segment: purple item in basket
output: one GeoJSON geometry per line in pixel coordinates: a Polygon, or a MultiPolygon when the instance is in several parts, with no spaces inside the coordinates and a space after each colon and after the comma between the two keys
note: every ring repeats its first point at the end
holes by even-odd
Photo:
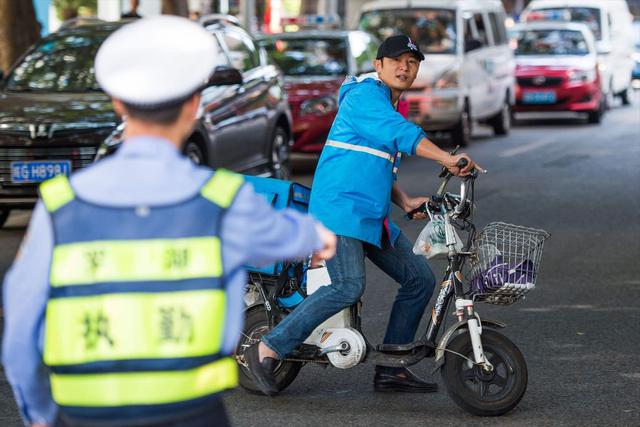
{"type": "Polygon", "coordinates": [[[532,283],[535,275],[534,266],[532,261],[528,259],[515,265],[506,263],[501,255],[497,255],[494,259],[487,267],[484,271],[476,275],[471,281],[471,289],[472,293],[488,293],[496,291],[506,283],[515,284],[521,284],[532,283]]]}

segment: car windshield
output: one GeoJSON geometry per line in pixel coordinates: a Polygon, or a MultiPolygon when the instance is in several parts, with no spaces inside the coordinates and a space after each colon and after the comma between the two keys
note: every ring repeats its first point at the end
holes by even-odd
{"type": "Polygon", "coordinates": [[[588,45],[581,31],[549,29],[547,30],[529,30],[518,32],[516,38],[517,42],[516,55],[587,55],[589,51],[588,45]]]}
{"type": "Polygon", "coordinates": [[[7,78],[6,89],[13,91],[36,91],[59,92],[97,91],[101,89],[95,79],[93,64],[97,49],[108,34],[104,33],[88,34],[68,34],[55,38],[45,39],[21,61],[7,78]]]}
{"type": "Polygon", "coordinates": [[[601,19],[600,10],[596,8],[578,7],[563,7],[561,8],[553,8],[537,9],[529,12],[526,18],[527,22],[542,20],[585,23],[592,31],[596,40],[600,40],[602,36],[601,33],[601,19]]]}
{"type": "Polygon", "coordinates": [[[379,10],[367,12],[362,15],[360,22],[360,29],[373,34],[382,40],[397,34],[405,34],[417,42],[422,52],[432,54],[450,54],[456,52],[456,18],[454,10],[446,9],[398,9],[396,10],[379,10]]]}
{"type": "Polygon", "coordinates": [[[281,68],[285,75],[292,76],[329,76],[344,75],[348,74],[347,51],[347,43],[345,39],[335,38],[283,38],[271,40],[263,44],[271,59],[281,68]]]}

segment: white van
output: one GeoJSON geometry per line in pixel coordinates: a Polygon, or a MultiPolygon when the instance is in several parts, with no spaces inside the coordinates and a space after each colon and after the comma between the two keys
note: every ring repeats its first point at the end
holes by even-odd
{"type": "Polygon", "coordinates": [[[632,57],[633,51],[633,35],[632,18],[626,0],[533,0],[522,13],[521,20],[528,22],[542,20],[554,20],[586,23],[594,34],[599,61],[599,69],[604,92],[610,103],[613,96],[620,96],[625,105],[629,104],[631,96],[631,76],[634,65],[632,57]]]}
{"type": "Polygon", "coordinates": [[[515,64],[512,50],[508,46],[503,5],[500,0],[395,0],[369,2],[362,7],[359,28],[374,34],[382,40],[394,34],[402,33],[414,39],[427,58],[421,64],[417,78],[410,90],[405,93],[405,98],[409,105],[409,119],[430,131],[450,131],[455,144],[464,146],[470,141],[472,121],[489,122],[497,135],[507,135],[511,125],[511,107],[514,101],[514,76],[515,64]]]}

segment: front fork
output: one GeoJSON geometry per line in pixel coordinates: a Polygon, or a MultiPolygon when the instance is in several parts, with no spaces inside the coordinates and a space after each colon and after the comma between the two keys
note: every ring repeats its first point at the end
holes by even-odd
{"type": "Polygon", "coordinates": [[[483,349],[481,337],[482,333],[482,327],[480,317],[474,310],[473,300],[460,298],[455,300],[456,311],[456,315],[459,321],[467,320],[467,328],[469,332],[471,342],[474,355],[475,363],[480,366],[487,372],[493,371],[493,367],[485,356],[483,349]]]}

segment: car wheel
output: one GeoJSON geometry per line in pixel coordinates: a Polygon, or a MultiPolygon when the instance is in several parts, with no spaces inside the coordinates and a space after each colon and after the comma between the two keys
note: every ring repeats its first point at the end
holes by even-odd
{"type": "Polygon", "coordinates": [[[204,151],[199,143],[192,141],[187,141],[184,147],[183,151],[186,157],[190,159],[194,164],[199,165],[203,165],[205,162],[205,156],[204,151]]]}
{"type": "Polygon", "coordinates": [[[5,208],[1,208],[3,209],[0,209],[0,228],[4,225],[8,218],[10,213],[10,209],[5,208]]]}
{"type": "Polygon", "coordinates": [[[620,97],[623,105],[630,105],[631,103],[631,88],[629,85],[624,91],[620,93],[620,97]]]}
{"type": "Polygon", "coordinates": [[[459,146],[464,147],[468,145],[471,139],[472,128],[471,127],[471,119],[468,108],[467,106],[463,111],[460,116],[460,120],[452,130],[452,140],[454,144],[459,146]]]}
{"type": "Polygon", "coordinates": [[[494,134],[503,136],[508,134],[510,130],[512,114],[510,105],[507,98],[500,112],[490,120],[490,123],[493,128],[494,134]]]}
{"type": "Polygon", "coordinates": [[[605,109],[602,106],[596,110],[592,111],[588,113],[588,123],[593,124],[597,124],[601,123],[603,114],[605,109]]]}
{"type": "Polygon", "coordinates": [[[287,132],[282,127],[278,126],[274,132],[270,146],[269,161],[269,169],[273,177],[278,179],[289,180],[291,176],[290,155],[289,137],[287,132]]]}

